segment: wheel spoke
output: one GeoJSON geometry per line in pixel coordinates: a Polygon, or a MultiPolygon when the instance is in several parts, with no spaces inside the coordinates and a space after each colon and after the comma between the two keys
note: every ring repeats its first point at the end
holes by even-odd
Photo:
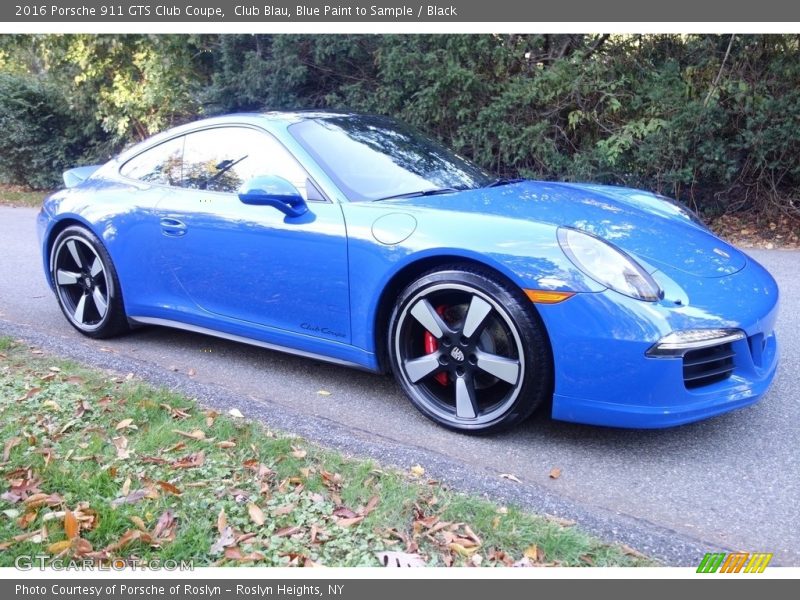
{"type": "Polygon", "coordinates": [[[80,274],[75,272],[69,271],[62,269],[58,269],[56,273],[56,280],[57,284],[63,286],[68,285],[72,285],[77,284],[80,278],[80,274]]]}
{"type": "Polygon", "coordinates": [[[99,288],[95,287],[92,293],[92,298],[98,313],[101,319],[104,317],[107,310],[107,302],[105,298],[99,288]]]}
{"type": "Polygon", "coordinates": [[[437,354],[433,353],[415,359],[405,360],[404,365],[405,371],[409,378],[414,384],[426,376],[434,372],[439,366],[437,354]]]}
{"type": "Polygon", "coordinates": [[[493,354],[477,351],[476,354],[478,368],[510,384],[515,385],[518,381],[520,370],[520,364],[518,360],[500,356],[493,354]]]}
{"type": "Polygon", "coordinates": [[[70,239],[66,245],[74,261],[79,268],[83,268],[83,262],[76,244],[74,240],[70,239]]]}
{"type": "Polygon", "coordinates": [[[428,300],[422,299],[413,306],[410,313],[422,326],[436,338],[439,339],[443,336],[447,327],[428,300]]]}
{"type": "Polygon", "coordinates": [[[76,306],[73,316],[76,322],[83,324],[84,322],[84,317],[87,294],[82,294],[76,306]]]}
{"type": "Polygon", "coordinates": [[[477,415],[477,408],[472,381],[468,382],[465,377],[457,377],[455,386],[456,390],[456,416],[463,419],[474,419],[477,415]]]}
{"type": "Polygon", "coordinates": [[[95,257],[95,259],[92,264],[90,271],[91,277],[95,277],[103,271],[102,263],[99,257],[95,257]]]}
{"type": "Polygon", "coordinates": [[[462,335],[467,338],[471,337],[476,333],[487,316],[491,312],[492,308],[489,303],[477,296],[473,295],[467,312],[462,331],[462,335]]]}

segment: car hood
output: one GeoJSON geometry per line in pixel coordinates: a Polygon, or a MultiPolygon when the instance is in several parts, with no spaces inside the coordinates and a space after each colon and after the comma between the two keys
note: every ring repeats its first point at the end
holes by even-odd
{"type": "Polygon", "coordinates": [[[702,277],[720,277],[740,271],[746,264],[746,256],[691,220],[689,213],[678,206],[647,192],[608,186],[525,181],[518,183],[448,194],[389,201],[395,206],[401,205],[527,220],[575,228],[599,236],[650,265],[651,271],[667,267],[702,277]]]}

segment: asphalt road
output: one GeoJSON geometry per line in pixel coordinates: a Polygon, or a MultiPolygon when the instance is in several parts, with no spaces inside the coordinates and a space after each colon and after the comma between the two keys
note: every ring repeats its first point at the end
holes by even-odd
{"type": "Polygon", "coordinates": [[[392,379],[203,336],[159,328],[144,328],[122,338],[97,342],[81,337],[64,320],[42,274],[32,209],[0,207],[0,333],[15,335],[41,347],[97,365],[135,374],[151,381],[192,394],[205,403],[221,407],[236,406],[246,415],[350,452],[405,467],[421,462],[431,475],[458,487],[578,521],[583,527],[607,539],[625,542],[671,564],[697,565],[704,551],[727,550],[775,552],[774,564],[800,566],[800,404],[796,390],[800,369],[800,342],[797,338],[800,291],[796,274],[800,251],[751,251],[774,275],[782,288],[782,307],[778,325],[782,356],[778,375],[769,393],[757,405],[704,422],[662,431],[628,431],[560,423],[541,413],[521,427],[505,434],[484,438],[467,437],[438,428],[411,408],[392,379]],[[561,468],[560,479],[548,478],[552,467],[561,468]],[[521,483],[502,477],[512,473],[521,483]]]}

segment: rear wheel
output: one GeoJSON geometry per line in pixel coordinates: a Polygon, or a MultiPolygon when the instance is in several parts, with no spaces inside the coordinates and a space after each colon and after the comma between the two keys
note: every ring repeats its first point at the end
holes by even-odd
{"type": "Polygon", "coordinates": [[[62,311],[72,326],[85,335],[95,338],[107,338],[129,330],[116,273],[110,257],[101,243],[93,233],[80,226],[70,226],[60,233],[53,244],[50,260],[51,277],[54,284],[57,298],[62,311]]]}
{"type": "Polygon", "coordinates": [[[543,325],[529,303],[520,292],[489,272],[468,267],[454,267],[429,273],[410,284],[401,295],[391,320],[389,350],[393,370],[398,381],[415,406],[424,414],[436,422],[451,429],[474,433],[484,433],[512,426],[527,418],[552,392],[552,358],[543,325]]]}

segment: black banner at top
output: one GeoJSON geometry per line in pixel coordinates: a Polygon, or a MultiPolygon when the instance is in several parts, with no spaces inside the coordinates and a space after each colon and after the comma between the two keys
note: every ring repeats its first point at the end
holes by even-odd
{"type": "Polygon", "coordinates": [[[31,23],[42,22],[97,22],[114,23],[137,22],[207,22],[212,23],[235,22],[275,23],[310,22],[434,22],[438,23],[517,22],[782,22],[800,21],[800,3],[783,0],[761,0],[757,2],[693,0],[672,0],[668,2],[644,2],[640,0],[572,0],[568,2],[554,2],[550,0],[454,0],[437,2],[414,0],[337,0],[330,2],[315,0],[252,0],[179,0],[152,2],[145,0],[13,0],[0,4],[0,16],[3,22],[31,23]]]}

